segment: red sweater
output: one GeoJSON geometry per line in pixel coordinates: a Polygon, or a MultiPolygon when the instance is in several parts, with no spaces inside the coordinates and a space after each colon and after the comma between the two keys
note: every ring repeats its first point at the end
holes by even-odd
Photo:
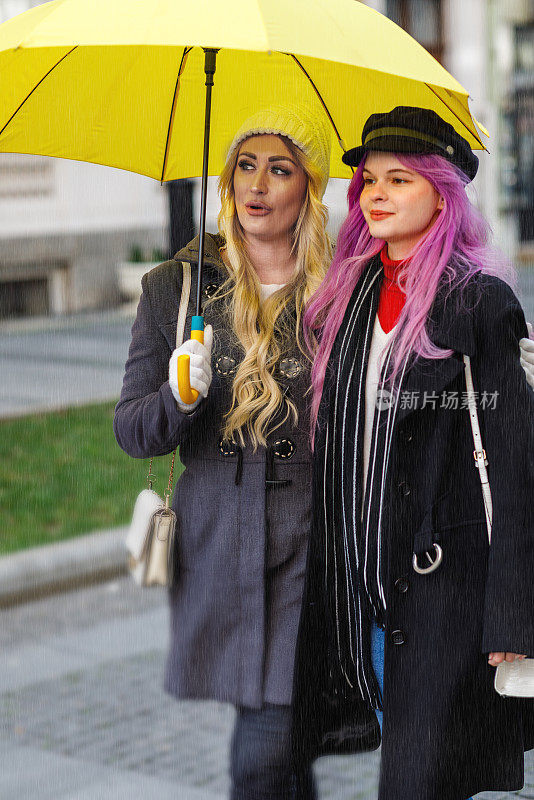
{"type": "Polygon", "coordinates": [[[402,310],[406,299],[406,295],[398,286],[396,279],[402,265],[406,263],[404,260],[394,261],[388,258],[387,251],[387,244],[385,244],[380,254],[384,270],[384,279],[381,288],[379,300],[378,315],[380,324],[384,332],[387,333],[395,326],[402,310]]]}

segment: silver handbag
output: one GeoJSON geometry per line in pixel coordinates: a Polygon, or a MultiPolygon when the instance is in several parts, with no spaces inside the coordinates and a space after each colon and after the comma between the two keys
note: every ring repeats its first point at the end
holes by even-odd
{"type": "MultiPolygon", "coordinates": [[[[475,450],[473,455],[478,469],[483,495],[489,544],[491,545],[492,511],[492,502],[488,476],[486,467],[488,463],[482,443],[474,392],[472,375],[469,356],[464,355],[467,400],[470,417],[475,450]]],[[[521,660],[501,663],[496,669],[494,685],[496,690],[500,695],[513,697],[534,698],[534,657],[521,660]]]]}
{"type": "MultiPolygon", "coordinates": [[[[129,554],[128,567],[133,578],[141,586],[162,586],[169,587],[173,582],[174,570],[176,516],[169,504],[172,496],[173,476],[176,449],[173,453],[168,482],[163,498],[151,488],[156,477],[152,472],[153,459],[151,459],[147,478],[148,488],[141,491],[136,500],[131,523],[125,541],[129,554]]],[[[176,339],[176,348],[182,345],[191,286],[191,265],[187,262],[182,262],[183,274],[182,288],[178,315],[176,339]]]]}

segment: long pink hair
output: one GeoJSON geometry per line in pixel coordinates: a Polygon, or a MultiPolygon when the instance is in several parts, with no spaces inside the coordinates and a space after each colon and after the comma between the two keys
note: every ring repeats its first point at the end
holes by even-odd
{"type": "MultiPolygon", "coordinates": [[[[452,351],[439,348],[431,342],[426,330],[426,322],[442,277],[447,281],[449,291],[464,286],[473,275],[479,272],[499,277],[509,283],[513,283],[515,273],[502,254],[489,245],[491,233],[489,225],[468,199],[465,189],[468,180],[460,170],[438,155],[411,155],[394,154],[403,165],[417,172],[429,181],[444,200],[444,206],[432,227],[407,257],[411,260],[400,276],[401,285],[406,294],[406,302],[399,318],[392,351],[392,367],[387,380],[393,385],[406,356],[412,352],[420,357],[435,359],[450,358],[452,351]]],[[[352,179],[348,192],[349,212],[339,232],[334,259],[321,286],[310,301],[304,316],[304,334],[308,346],[315,356],[312,372],[313,395],[311,413],[312,437],[315,427],[329,356],[348,303],[357,282],[372,257],[380,252],[384,244],[383,240],[372,238],[358,201],[364,185],[363,177],[364,157],[352,179]]]]}

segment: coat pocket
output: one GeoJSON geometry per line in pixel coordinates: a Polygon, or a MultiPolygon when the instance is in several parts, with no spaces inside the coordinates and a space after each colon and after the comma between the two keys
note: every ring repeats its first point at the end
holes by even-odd
{"type": "Polygon", "coordinates": [[[414,537],[414,553],[422,557],[425,553],[436,554],[435,545],[439,545],[445,559],[446,553],[460,548],[472,552],[473,548],[478,549],[485,543],[480,531],[485,529],[485,519],[469,511],[469,506],[463,507],[451,488],[438,497],[428,508],[421,524],[414,537]]]}
{"type": "Polygon", "coordinates": [[[468,496],[464,493],[461,498],[453,489],[449,489],[436,500],[432,506],[432,525],[438,536],[445,536],[450,532],[459,528],[477,526],[485,523],[485,518],[483,512],[483,507],[479,510],[476,504],[470,503],[468,496]]]}

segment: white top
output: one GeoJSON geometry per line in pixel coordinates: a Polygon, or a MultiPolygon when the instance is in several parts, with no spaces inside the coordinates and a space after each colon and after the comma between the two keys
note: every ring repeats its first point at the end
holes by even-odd
{"type": "Polygon", "coordinates": [[[390,342],[394,334],[396,325],[386,334],[381,327],[378,314],[376,314],[370,349],[366,376],[364,437],[363,450],[363,488],[365,493],[370,452],[372,431],[377,398],[377,391],[380,374],[380,356],[390,342]]]}
{"type": "Polygon", "coordinates": [[[260,284],[260,303],[262,303],[275,292],[283,287],[287,284],[283,283],[284,284],[260,284]]]}

